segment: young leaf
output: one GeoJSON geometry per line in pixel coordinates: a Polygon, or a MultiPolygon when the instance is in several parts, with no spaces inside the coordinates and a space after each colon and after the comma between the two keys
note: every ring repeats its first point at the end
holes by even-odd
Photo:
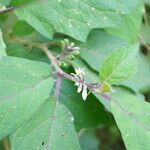
{"type": "Polygon", "coordinates": [[[50,76],[51,72],[51,69],[49,65],[45,63],[31,61],[24,59],[9,57],[3,57],[0,61],[0,132],[0,139],[10,135],[11,134],[30,117],[43,102],[45,99],[49,97],[50,92],[53,85],[53,80],[50,76]]]}
{"type": "MultiPolygon", "coordinates": [[[[112,51],[116,49],[120,49],[126,46],[127,44],[128,43],[124,41],[117,37],[111,35],[103,31],[97,30],[93,30],[89,35],[86,43],[80,45],[81,49],[81,56],[88,65],[97,72],[99,72],[99,69],[101,65],[102,67],[102,63],[112,51]],[[93,60],[94,57],[94,62],[93,60]]],[[[120,83],[118,84],[124,85],[131,88],[135,91],[139,91],[146,92],[150,90],[150,79],[149,81],[150,73],[150,56],[148,55],[143,55],[139,49],[138,54],[137,61],[141,63],[138,63],[138,69],[137,71],[132,77],[127,80],[120,83]],[[142,77],[142,80],[138,80],[141,79],[142,77]]],[[[79,60],[75,60],[75,64],[76,62],[78,67],[79,66],[83,63],[83,61],[77,62],[79,60]]],[[[97,77],[93,76],[92,79],[96,79],[96,80],[92,82],[97,82],[97,77]]],[[[90,75],[91,71],[87,73],[87,76],[90,75]]],[[[84,65],[83,68],[85,67],[88,68],[87,65],[84,65]]]]}
{"type": "Polygon", "coordinates": [[[5,50],[6,46],[5,45],[2,37],[2,33],[0,29],[0,59],[1,57],[1,56],[5,56],[6,55],[6,51],[5,50]]]}
{"type": "Polygon", "coordinates": [[[14,134],[10,136],[11,146],[12,150],[22,150],[31,149],[35,150],[36,149],[43,150],[47,149],[52,150],[57,150],[61,148],[63,150],[69,149],[74,150],[80,150],[80,148],[73,123],[74,119],[72,115],[66,107],[58,101],[57,101],[53,98],[49,98],[35,111],[32,115],[30,119],[29,119],[25,122],[16,130],[14,134]]]}
{"type": "Polygon", "coordinates": [[[103,81],[101,87],[100,91],[103,93],[107,92],[111,92],[112,90],[111,85],[105,81],[103,81]]]}
{"type": "Polygon", "coordinates": [[[113,96],[112,105],[111,103],[112,112],[116,121],[117,124],[121,132],[127,149],[130,150],[149,150],[150,148],[150,104],[144,101],[139,100],[136,95],[134,95],[128,92],[117,91],[117,93],[113,96]]]}
{"type": "Polygon", "coordinates": [[[136,57],[138,50],[138,44],[134,44],[132,45],[131,45],[122,49],[119,49],[115,51],[105,60],[103,65],[102,66],[100,70],[99,75],[101,81],[105,81],[111,84],[114,84],[127,79],[128,78],[136,71],[137,67],[136,62],[137,62],[136,57]]]}
{"type": "MultiPolygon", "coordinates": [[[[79,1],[71,0],[68,1],[64,0],[48,0],[40,2],[39,1],[31,3],[26,3],[25,4],[26,0],[22,0],[24,1],[21,1],[22,5],[22,7],[21,7],[15,11],[15,12],[19,19],[27,21],[27,22],[39,32],[43,35],[49,38],[53,38],[53,33],[57,32],[65,34],[70,36],[76,39],[81,41],[85,41],[87,36],[91,29],[96,28],[100,28],[115,27],[119,26],[121,22],[122,12],[126,14],[127,14],[137,6],[141,3],[139,0],[134,1],[134,4],[132,1],[128,2],[124,1],[120,2],[121,1],[109,1],[109,3],[104,0],[100,1],[102,2],[96,1],[92,2],[91,0],[84,0],[86,1],[78,0],[79,1]],[[24,5],[22,4],[25,3],[24,5]]],[[[18,6],[17,0],[13,0],[14,4],[17,3],[18,6]]]]}

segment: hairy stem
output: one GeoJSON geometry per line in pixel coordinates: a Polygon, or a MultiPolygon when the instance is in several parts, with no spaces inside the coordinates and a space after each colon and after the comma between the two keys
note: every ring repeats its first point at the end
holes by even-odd
{"type": "Polygon", "coordinates": [[[1,10],[0,11],[0,15],[2,14],[6,14],[5,13],[13,11],[15,9],[12,7],[8,7],[8,8],[1,10]]]}
{"type": "Polygon", "coordinates": [[[148,52],[149,54],[150,52],[150,48],[144,39],[141,35],[138,35],[140,44],[144,46],[148,52]]]}
{"type": "Polygon", "coordinates": [[[14,37],[10,40],[13,42],[17,42],[28,45],[28,47],[32,47],[31,48],[35,47],[41,49],[47,56],[51,62],[52,67],[56,70],[56,71],[52,73],[53,76],[57,78],[55,88],[56,86],[55,92],[55,96],[57,99],[58,101],[60,94],[60,90],[62,77],[72,81],[74,82],[78,82],[83,84],[86,85],[89,90],[95,93],[97,93],[101,95],[103,97],[108,100],[111,100],[111,98],[108,94],[104,93],[100,93],[100,89],[101,85],[99,84],[92,84],[86,83],[86,82],[82,80],[78,80],[78,79],[71,75],[66,73],[59,67],[57,58],[53,55],[53,54],[48,48],[48,47],[50,43],[38,43],[29,41],[25,39],[21,39],[16,37],[14,37]]]}
{"type": "Polygon", "coordinates": [[[59,100],[60,94],[61,85],[62,77],[58,76],[55,84],[56,86],[55,85],[55,90],[54,95],[57,100],[59,100]]]}

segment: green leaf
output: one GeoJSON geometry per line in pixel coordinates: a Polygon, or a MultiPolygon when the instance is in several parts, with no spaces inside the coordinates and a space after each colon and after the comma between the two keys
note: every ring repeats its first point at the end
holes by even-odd
{"type": "Polygon", "coordinates": [[[0,0],[0,5],[3,5],[1,6],[6,5],[10,5],[8,4],[12,1],[10,0],[0,0]]]}
{"type": "Polygon", "coordinates": [[[6,46],[5,45],[2,37],[2,33],[0,29],[0,59],[1,57],[1,56],[5,56],[6,55],[6,51],[5,50],[6,46]]]}
{"type": "Polygon", "coordinates": [[[102,93],[109,92],[113,91],[112,90],[111,85],[108,83],[104,81],[103,80],[101,87],[101,89],[100,89],[102,93]]]}
{"type": "Polygon", "coordinates": [[[45,99],[49,97],[50,92],[53,85],[53,80],[50,76],[51,72],[51,69],[49,65],[45,63],[39,62],[29,61],[29,60],[12,57],[3,57],[0,61],[0,71],[1,69],[0,76],[0,121],[0,139],[10,135],[11,134],[16,130],[29,118],[44,101],[45,99]]]}
{"type": "Polygon", "coordinates": [[[16,36],[24,36],[32,33],[33,31],[34,33],[34,29],[28,24],[24,21],[17,21],[13,27],[13,34],[16,36]]]}
{"type": "MultiPolygon", "coordinates": [[[[141,2],[140,0],[136,0],[133,2],[132,0],[126,1],[119,1],[121,0],[113,1],[109,1],[109,3],[104,0],[100,2],[97,0],[98,1],[83,0],[85,1],[77,0],[79,1],[71,0],[48,0],[46,1],[29,3],[27,3],[21,6],[23,7],[17,8],[15,12],[19,19],[27,21],[27,22],[39,32],[43,35],[49,38],[52,38],[54,33],[57,32],[65,34],[70,36],[76,39],[81,41],[85,41],[87,36],[91,29],[96,28],[114,28],[118,27],[121,23],[122,12],[123,13],[127,14],[131,11],[138,6],[141,2]]],[[[23,0],[25,1],[21,1],[21,5],[27,1],[23,0]]],[[[13,0],[14,4],[18,1],[17,0],[13,0]]],[[[19,7],[18,3],[17,4],[19,7]]]]}
{"type": "Polygon", "coordinates": [[[8,55],[11,56],[19,57],[23,58],[22,57],[27,59],[34,60],[38,61],[49,62],[49,60],[45,54],[41,49],[36,48],[32,48],[32,50],[31,50],[27,47],[24,46],[24,45],[16,43],[7,43],[7,48],[6,50],[8,55]]]}
{"type": "Polygon", "coordinates": [[[78,131],[83,128],[96,126],[100,124],[106,124],[112,122],[111,117],[109,113],[105,111],[104,107],[100,104],[98,100],[91,94],[88,96],[86,101],[83,101],[83,100],[80,93],[79,95],[77,92],[77,88],[75,87],[73,82],[65,80],[63,80],[61,90],[61,102],[65,104],[69,109],[73,115],[75,119],[75,126],[77,131],[78,131]]]}
{"type": "Polygon", "coordinates": [[[137,59],[139,63],[138,64],[138,71],[129,79],[120,83],[122,85],[124,85],[131,88],[135,91],[139,91],[144,93],[145,92],[149,92],[150,88],[150,57],[148,54],[147,56],[142,54],[139,50],[138,58],[139,59],[137,59]]]}
{"type": "Polygon", "coordinates": [[[140,29],[142,17],[142,12],[143,4],[142,4],[138,6],[129,13],[127,14],[122,14],[121,20],[121,25],[119,27],[115,28],[107,29],[106,31],[112,34],[120,37],[126,40],[130,43],[132,43],[136,41],[138,36],[138,33],[140,29]]]}
{"type": "Polygon", "coordinates": [[[134,73],[135,73],[137,67],[136,64],[136,57],[138,49],[138,44],[133,44],[133,45],[126,47],[122,49],[115,50],[104,62],[104,63],[101,68],[99,74],[100,72],[100,79],[101,81],[105,81],[111,84],[114,84],[127,79],[128,78],[134,73]]]}
{"type": "Polygon", "coordinates": [[[103,62],[110,53],[114,50],[122,48],[126,46],[127,46],[127,42],[118,37],[112,35],[108,33],[98,29],[94,29],[96,30],[92,30],[87,39],[86,43],[82,44],[80,44],[81,50],[81,56],[92,69],[98,72],[99,72],[99,69],[103,62]],[[93,60],[94,57],[94,62],[93,60]]]}
{"type": "Polygon", "coordinates": [[[122,134],[123,139],[128,150],[149,150],[150,148],[150,104],[144,101],[139,100],[136,95],[134,95],[128,92],[120,90],[117,90],[117,93],[113,95],[113,98],[111,106],[114,117],[119,128],[122,134]]]}
{"type": "Polygon", "coordinates": [[[28,120],[21,126],[16,130],[14,134],[10,136],[11,146],[12,150],[17,150],[36,149],[43,150],[47,149],[54,150],[63,149],[63,150],[67,149],[76,150],[80,150],[80,147],[77,138],[73,123],[74,118],[66,107],[58,101],[57,101],[52,98],[48,98],[34,113],[29,120],[28,120]]]}
{"type": "MultiPolygon", "coordinates": [[[[127,44],[127,42],[117,37],[111,35],[107,33],[100,30],[93,30],[88,37],[87,42],[83,44],[80,44],[81,50],[81,56],[85,63],[86,64],[82,65],[83,61],[77,60],[74,62],[77,63],[78,68],[80,66],[88,68],[90,67],[96,71],[96,72],[93,73],[98,73],[99,71],[99,69],[102,65],[102,63],[113,50],[120,48],[124,48],[127,44]],[[94,57],[94,62],[93,60],[94,57]]],[[[149,81],[150,73],[150,61],[149,56],[143,55],[140,50],[137,57],[138,65],[138,69],[136,73],[130,78],[127,80],[120,83],[119,84],[126,86],[133,89],[135,91],[139,91],[146,92],[150,90],[150,79],[149,81]]],[[[88,71],[87,73],[87,77],[89,74],[94,81],[95,82],[97,82],[97,76],[90,74],[93,74],[92,71],[88,71]]]]}

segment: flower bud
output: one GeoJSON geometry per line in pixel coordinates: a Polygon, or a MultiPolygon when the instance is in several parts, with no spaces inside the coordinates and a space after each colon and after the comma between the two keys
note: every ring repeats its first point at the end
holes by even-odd
{"type": "Polygon", "coordinates": [[[79,50],[75,50],[74,52],[73,50],[73,54],[77,56],[81,53],[80,52],[79,50]]]}
{"type": "Polygon", "coordinates": [[[71,54],[67,56],[68,59],[73,60],[75,59],[75,56],[72,54],[71,54]]]}
{"type": "Polygon", "coordinates": [[[63,69],[68,69],[69,65],[69,64],[64,61],[60,61],[62,62],[59,62],[59,66],[63,69]]]}

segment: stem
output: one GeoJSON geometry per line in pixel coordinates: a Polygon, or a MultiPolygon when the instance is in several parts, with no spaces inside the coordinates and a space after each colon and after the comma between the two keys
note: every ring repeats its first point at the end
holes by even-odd
{"type": "Polygon", "coordinates": [[[57,101],[58,99],[59,101],[60,93],[61,85],[62,77],[58,76],[57,80],[56,81],[56,85],[54,95],[57,101]]]}
{"type": "MultiPolygon", "coordinates": [[[[86,85],[88,89],[94,92],[95,92],[98,87],[99,90],[100,85],[98,84],[99,85],[94,85],[86,83],[82,80],[79,80],[72,76],[66,73],[58,66],[57,61],[57,60],[49,50],[47,47],[43,46],[41,46],[38,48],[42,47],[41,48],[46,54],[50,60],[52,64],[52,65],[56,70],[55,75],[57,75],[56,86],[55,92],[55,96],[58,100],[60,95],[60,94],[61,78],[63,77],[74,82],[79,82],[86,85]]],[[[103,94],[99,94],[103,97],[108,100],[111,100],[111,98],[108,94],[104,93],[103,94]]]]}
{"type": "Polygon", "coordinates": [[[63,73],[62,69],[59,67],[56,59],[47,47],[42,45],[39,45],[39,49],[40,48],[43,50],[50,60],[52,65],[56,70],[57,71],[58,71],[60,75],[63,73]]]}
{"type": "Polygon", "coordinates": [[[5,13],[13,11],[15,9],[13,7],[9,7],[3,10],[0,10],[0,15],[2,14],[6,14],[5,13]]]}
{"type": "Polygon", "coordinates": [[[143,37],[140,35],[138,35],[140,44],[144,46],[148,52],[150,52],[150,48],[147,44],[143,37]]]}
{"type": "MultiPolygon", "coordinates": [[[[50,43],[48,44],[49,43],[44,44],[46,43],[38,43],[34,42],[34,43],[25,39],[22,39],[15,37],[13,39],[9,39],[13,42],[17,42],[16,41],[20,43],[25,44],[29,46],[31,48],[35,47],[41,49],[47,56],[51,62],[51,64],[56,71],[51,74],[56,77],[57,77],[56,84],[55,93],[54,93],[57,100],[59,99],[60,94],[60,90],[62,77],[72,81],[74,82],[78,82],[83,84],[87,86],[88,89],[96,93],[98,92],[100,88],[100,84],[92,84],[86,83],[82,80],[79,80],[73,76],[64,72],[59,66],[58,63],[58,61],[51,51],[48,49],[48,45],[50,45],[50,43]]],[[[101,96],[108,100],[111,100],[111,98],[108,94],[104,93],[99,93],[101,96]]]]}

